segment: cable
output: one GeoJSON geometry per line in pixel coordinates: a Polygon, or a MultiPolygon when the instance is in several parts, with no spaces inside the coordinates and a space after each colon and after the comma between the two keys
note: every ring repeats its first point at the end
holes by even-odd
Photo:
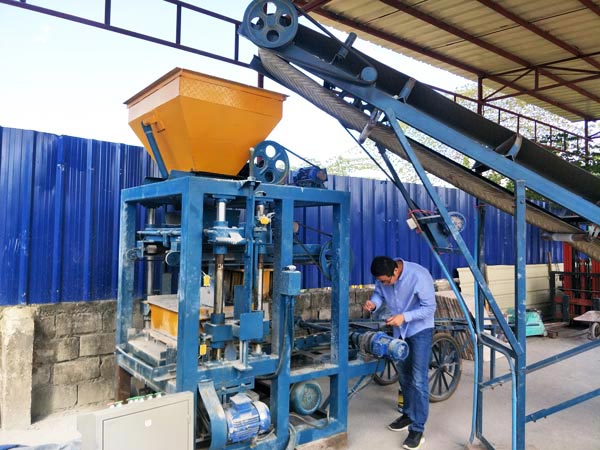
{"type": "MultiPolygon", "coordinates": [[[[282,343],[279,350],[279,358],[278,365],[275,372],[269,375],[261,376],[256,377],[257,380],[270,380],[276,378],[279,374],[283,366],[283,363],[285,359],[284,355],[284,351],[286,344],[286,338],[288,333],[290,333],[288,323],[288,310],[290,307],[289,303],[284,310],[284,318],[283,323],[286,328],[283,333],[282,343]]],[[[291,342],[291,335],[290,340],[291,342]]]]}
{"type": "Polygon", "coordinates": [[[292,424],[290,423],[288,426],[289,432],[290,430],[289,436],[288,443],[286,447],[286,450],[294,450],[296,447],[296,434],[297,434],[296,430],[292,424]]]}

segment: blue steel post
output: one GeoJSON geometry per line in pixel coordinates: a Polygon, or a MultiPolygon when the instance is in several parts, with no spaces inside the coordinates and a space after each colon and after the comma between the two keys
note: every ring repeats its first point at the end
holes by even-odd
{"type": "Polygon", "coordinates": [[[525,242],[526,228],[525,213],[526,209],[525,184],[524,180],[515,180],[515,214],[514,218],[515,242],[515,324],[516,328],[515,333],[520,346],[516,352],[515,362],[517,390],[516,407],[516,423],[513,423],[513,433],[516,433],[516,450],[523,450],[525,446],[525,436],[526,378],[526,255],[525,242]]]}
{"type": "Polygon", "coordinates": [[[349,297],[349,267],[350,261],[349,250],[350,246],[349,237],[350,215],[348,196],[344,196],[343,202],[333,207],[333,223],[338,225],[333,234],[333,259],[331,263],[332,277],[331,306],[332,333],[331,342],[331,362],[338,365],[338,374],[330,378],[330,392],[331,396],[330,409],[330,415],[341,423],[345,430],[347,426],[348,404],[348,374],[346,369],[348,364],[348,347],[349,297]]]}
{"type": "Polygon", "coordinates": [[[274,231],[274,253],[273,274],[274,278],[273,293],[273,315],[272,322],[273,350],[284,362],[281,366],[278,376],[273,380],[271,387],[271,412],[277,432],[277,439],[279,443],[287,442],[289,437],[289,407],[290,375],[291,343],[289,337],[288,324],[293,314],[287,303],[286,296],[282,296],[281,275],[282,269],[293,263],[293,201],[289,199],[276,201],[276,217],[278,217],[278,226],[274,231]],[[282,347],[278,342],[283,342],[282,347]]]}
{"type": "MultiPolygon", "coordinates": [[[[485,261],[484,234],[485,236],[485,204],[476,199],[474,253],[477,259],[477,263],[479,270],[483,272],[485,261]]],[[[484,367],[484,357],[477,358],[475,377],[475,383],[477,387],[477,392],[475,404],[476,413],[475,416],[475,428],[477,437],[483,436],[483,391],[481,385],[483,379],[484,367]]],[[[476,314],[476,327],[479,333],[484,329],[484,296],[480,287],[476,285],[474,291],[476,314]]],[[[481,340],[477,340],[477,354],[483,356],[483,344],[481,340]]]]}
{"type": "Polygon", "coordinates": [[[182,238],[178,296],[178,332],[177,365],[176,383],[178,392],[185,391],[196,391],[199,343],[200,283],[201,278],[203,217],[204,192],[199,189],[197,184],[190,181],[196,181],[188,177],[181,199],[181,234],[182,238]]]}
{"type": "Polygon", "coordinates": [[[246,190],[247,195],[246,200],[246,212],[245,237],[247,241],[244,252],[244,276],[243,280],[244,302],[243,312],[250,312],[252,309],[253,290],[255,275],[257,272],[257,262],[255,248],[254,230],[255,216],[255,197],[251,191],[252,187],[247,187],[246,190]]]}
{"type": "Polygon", "coordinates": [[[474,276],[476,283],[483,292],[494,314],[512,349],[516,350],[520,345],[507,323],[503,318],[502,313],[497,304],[487,284],[483,275],[477,266],[475,260],[469,251],[464,241],[454,226],[446,208],[435,190],[411,146],[399,125],[394,110],[385,110],[385,111],[395,134],[427,191],[451,233],[453,238],[467,262],[474,276]]]}
{"type": "Polygon", "coordinates": [[[127,331],[132,325],[133,303],[134,279],[135,259],[130,258],[127,251],[135,248],[136,216],[136,207],[134,203],[122,201],[121,205],[120,220],[119,251],[118,272],[118,292],[116,334],[116,342],[117,348],[125,344],[127,339],[127,331]]]}
{"type": "Polygon", "coordinates": [[[163,178],[168,179],[169,173],[163,160],[162,156],[155,139],[153,133],[151,125],[147,125],[142,122],[142,126],[143,130],[146,135],[149,145],[151,149],[152,155],[158,167],[160,173],[163,178]]]}
{"type": "MultiPolygon", "coordinates": [[[[557,184],[549,182],[542,175],[519,164],[502,155],[490,150],[489,148],[473,139],[469,138],[459,131],[410,105],[400,102],[396,102],[393,106],[398,119],[431,137],[438,140],[483,164],[508,177],[526,179],[529,188],[549,199],[561,205],[568,205],[570,210],[594,223],[600,223],[600,209],[596,205],[580,196],[575,195],[565,188],[557,184]]],[[[339,83],[342,88],[343,83],[339,83]]]]}

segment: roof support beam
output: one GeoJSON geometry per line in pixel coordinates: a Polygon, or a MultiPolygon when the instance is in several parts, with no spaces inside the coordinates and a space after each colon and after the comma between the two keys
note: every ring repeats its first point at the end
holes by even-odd
{"type": "Polygon", "coordinates": [[[579,0],[580,2],[581,3],[593,12],[600,16],[600,7],[591,0],[579,0]]]}
{"type": "MultiPolygon", "coordinates": [[[[532,63],[508,51],[474,36],[469,34],[464,31],[433,17],[413,7],[407,5],[397,0],[380,0],[381,2],[439,28],[487,50],[525,67],[533,66],[532,63]]],[[[567,80],[555,75],[545,69],[540,69],[540,74],[555,81],[596,102],[600,103],[600,97],[578,86],[574,85],[567,80]]]]}
{"type": "MultiPolygon", "coordinates": [[[[496,75],[491,75],[484,73],[481,69],[459,61],[437,52],[420,46],[409,41],[389,34],[365,24],[362,24],[338,14],[333,13],[323,8],[318,8],[313,12],[333,21],[389,42],[395,44],[453,66],[480,77],[480,76],[520,92],[528,89],[527,87],[519,85],[496,75]]],[[[587,114],[583,112],[558,102],[553,99],[538,93],[533,92],[528,95],[549,104],[582,118],[582,119],[589,118],[587,114]]]]}
{"type": "Polygon", "coordinates": [[[332,0],[306,0],[302,1],[294,0],[294,3],[299,7],[306,13],[307,13],[315,9],[323,6],[331,1],[332,0]]]}
{"type": "MultiPolygon", "coordinates": [[[[521,95],[529,95],[534,92],[538,92],[557,88],[563,85],[556,83],[551,85],[546,85],[542,87],[538,87],[534,89],[524,90],[520,92],[512,94],[502,96],[494,97],[494,94],[501,90],[498,90],[491,94],[486,97],[486,101],[496,101],[507,98],[520,96],[521,95]]],[[[595,74],[597,75],[593,75],[572,80],[573,83],[585,82],[595,80],[600,78],[600,74],[595,74]]]]}
{"type": "Polygon", "coordinates": [[[530,31],[561,48],[583,60],[589,64],[597,68],[600,68],[600,62],[581,54],[577,48],[567,43],[548,32],[531,23],[519,16],[506,9],[498,3],[490,0],[478,0],[480,3],[518,24],[522,27],[530,31]]]}

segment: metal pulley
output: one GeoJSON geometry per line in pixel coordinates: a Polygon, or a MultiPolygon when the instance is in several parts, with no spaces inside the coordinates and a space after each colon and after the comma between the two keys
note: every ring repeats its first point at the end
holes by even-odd
{"type": "MultiPolygon", "coordinates": [[[[319,266],[323,275],[326,279],[331,281],[334,277],[334,271],[332,270],[333,252],[333,240],[329,240],[324,244],[322,245],[319,256],[319,266]]],[[[354,266],[353,265],[354,259],[352,249],[349,249],[350,263],[350,267],[354,266]]]]}
{"type": "Polygon", "coordinates": [[[258,46],[264,48],[279,48],[291,42],[296,35],[298,28],[298,13],[291,3],[278,0],[255,0],[246,9],[240,31],[241,34],[245,36],[258,46]]]}
{"type": "Polygon", "coordinates": [[[285,148],[276,142],[267,140],[259,143],[254,148],[252,159],[250,162],[251,166],[251,171],[256,179],[261,182],[273,184],[280,184],[284,182],[288,176],[290,165],[288,156],[285,148]]]}

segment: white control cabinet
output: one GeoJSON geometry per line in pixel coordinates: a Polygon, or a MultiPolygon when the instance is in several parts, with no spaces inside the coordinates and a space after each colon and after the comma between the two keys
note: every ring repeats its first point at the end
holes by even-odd
{"type": "Polygon", "coordinates": [[[182,392],[130,403],[119,406],[115,406],[79,416],[77,422],[77,427],[82,436],[82,450],[194,450],[193,421],[194,416],[193,411],[194,403],[193,392],[182,392]]]}

